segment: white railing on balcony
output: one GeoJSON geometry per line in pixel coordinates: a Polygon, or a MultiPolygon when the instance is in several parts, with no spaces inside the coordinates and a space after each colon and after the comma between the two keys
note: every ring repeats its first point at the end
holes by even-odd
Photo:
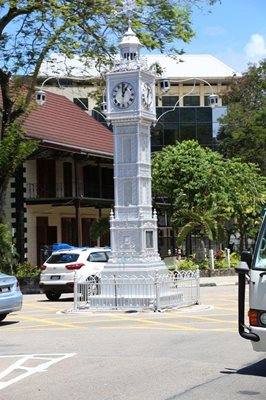
{"type": "MultiPolygon", "coordinates": [[[[36,183],[26,183],[26,198],[31,200],[35,199],[48,198],[63,198],[61,197],[70,198],[75,197],[74,190],[71,194],[65,192],[65,186],[63,182],[58,182],[60,183],[56,183],[55,188],[51,189],[48,187],[42,188],[36,183]]],[[[91,185],[84,187],[83,182],[78,182],[77,187],[79,195],[81,195],[85,197],[98,198],[113,199],[114,194],[113,193],[113,186],[109,185],[104,185],[100,192],[100,185],[91,185]]],[[[73,189],[75,187],[74,182],[72,184],[73,189]]]]}
{"type": "Polygon", "coordinates": [[[64,189],[64,184],[62,183],[57,183],[54,190],[49,190],[49,188],[41,189],[40,188],[37,183],[26,183],[26,199],[51,198],[71,197],[73,196],[65,196],[64,189]]]}

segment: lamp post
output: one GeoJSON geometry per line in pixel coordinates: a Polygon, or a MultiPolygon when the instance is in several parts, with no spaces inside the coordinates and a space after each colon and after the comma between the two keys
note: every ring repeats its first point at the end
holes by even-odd
{"type": "MultiPolygon", "coordinates": [[[[193,86],[191,90],[187,93],[180,97],[175,104],[172,109],[166,111],[162,114],[160,116],[157,120],[156,123],[157,123],[161,120],[163,116],[169,113],[174,111],[179,104],[182,99],[187,96],[193,93],[195,89],[196,81],[202,82],[208,85],[211,91],[211,93],[208,97],[209,106],[214,109],[217,105],[218,107],[218,102],[219,98],[217,94],[215,94],[213,88],[209,82],[208,81],[201,78],[194,77],[192,78],[188,78],[180,80],[172,80],[172,83],[182,83],[190,81],[193,81],[193,86]]],[[[171,86],[171,83],[169,79],[161,79],[160,78],[159,83],[160,90],[164,93],[168,92],[171,86]]]]}
{"type": "Polygon", "coordinates": [[[43,89],[43,88],[46,83],[47,82],[52,79],[56,79],[58,83],[59,88],[62,88],[60,84],[59,78],[54,76],[51,76],[47,78],[42,82],[41,88],[39,89],[35,92],[35,99],[36,103],[40,106],[44,105],[46,101],[46,93],[43,89]]]}

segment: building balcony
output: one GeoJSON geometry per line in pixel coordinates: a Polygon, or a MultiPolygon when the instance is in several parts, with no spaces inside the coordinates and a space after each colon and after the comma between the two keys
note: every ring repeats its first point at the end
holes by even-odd
{"type": "Polygon", "coordinates": [[[69,200],[73,201],[76,199],[87,199],[95,200],[100,199],[108,201],[113,203],[114,195],[113,185],[105,185],[101,188],[100,185],[83,185],[77,184],[77,194],[75,194],[75,191],[70,188],[62,183],[56,183],[56,185],[48,187],[42,187],[37,183],[26,183],[26,193],[25,197],[27,203],[50,203],[64,201],[69,200]]]}

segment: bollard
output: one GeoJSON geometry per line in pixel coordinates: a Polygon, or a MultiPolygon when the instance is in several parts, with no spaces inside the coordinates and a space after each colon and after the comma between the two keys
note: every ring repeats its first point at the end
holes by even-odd
{"type": "Polygon", "coordinates": [[[77,312],[78,308],[78,289],[77,276],[77,272],[75,269],[74,274],[74,312],[77,312]]]}
{"type": "Polygon", "coordinates": [[[155,288],[155,303],[154,312],[160,312],[160,295],[159,280],[159,276],[158,269],[156,269],[155,274],[155,278],[154,282],[155,288]]]}
{"type": "Polygon", "coordinates": [[[195,272],[196,282],[196,286],[197,284],[196,290],[196,294],[197,300],[196,304],[200,305],[200,271],[198,267],[197,266],[196,274],[195,272]]]}
{"type": "Polygon", "coordinates": [[[227,268],[229,269],[231,267],[230,260],[230,249],[226,248],[225,251],[226,256],[226,260],[227,268]]]}
{"type": "Polygon", "coordinates": [[[213,249],[210,249],[209,252],[210,268],[210,270],[214,270],[215,266],[214,265],[214,253],[213,249]]]}

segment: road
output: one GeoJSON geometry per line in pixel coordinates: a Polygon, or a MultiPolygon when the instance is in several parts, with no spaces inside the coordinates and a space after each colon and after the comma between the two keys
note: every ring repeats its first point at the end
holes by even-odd
{"type": "Polygon", "coordinates": [[[250,343],[240,338],[237,332],[237,286],[232,286],[201,288],[201,305],[161,313],[145,312],[132,313],[120,312],[86,312],[75,314],[67,312],[72,306],[72,298],[66,295],[63,299],[57,302],[48,302],[43,295],[25,295],[23,310],[10,316],[0,324],[1,333],[0,352],[0,398],[7,400],[29,400],[33,397],[37,400],[74,400],[198,400],[212,398],[216,400],[243,400],[251,397],[255,400],[264,400],[266,396],[266,363],[265,354],[253,352],[250,343]]]}

